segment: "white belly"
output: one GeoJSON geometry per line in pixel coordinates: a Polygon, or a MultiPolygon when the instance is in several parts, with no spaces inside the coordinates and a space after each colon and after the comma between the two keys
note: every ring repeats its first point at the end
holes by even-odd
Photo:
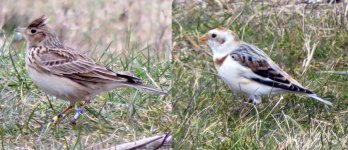
{"type": "Polygon", "coordinates": [[[256,82],[248,79],[243,76],[243,75],[248,72],[252,72],[248,68],[244,67],[237,62],[233,60],[229,57],[227,57],[223,64],[218,68],[217,68],[219,76],[226,82],[233,91],[237,92],[241,92],[248,95],[258,95],[260,96],[265,95],[274,94],[279,90],[256,82]]]}
{"type": "MultiPolygon", "coordinates": [[[[57,76],[44,74],[38,72],[30,67],[26,66],[29,76],[36,85],[46,93],[68,101],[83,101],[86,99],[79,99],[81,98],[77,95],[81,95],[81,92],[83,92],[81,85],[71,81],[72,80],[62,78],[57,76]]],[[[89,95],[84,95],[87,96],[89,95]]]]}

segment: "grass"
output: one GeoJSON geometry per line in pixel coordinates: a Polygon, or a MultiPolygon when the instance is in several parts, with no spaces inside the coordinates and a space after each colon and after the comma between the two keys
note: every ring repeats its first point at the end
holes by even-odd
{"type": "MultiPolygon", "coordinates": [[[[61,121],[50,129],[46,131],[46,126],[52,117],[58,114],[63,108],[67,107],[69,103],[49,96],[44,93],[34,85],[28,76],[24,66],[24,42],[16,43],[9,36],[0,50],[0,65],[1,69],[0,74],[1,123],[0,128],[1,148],[6,149],[25,148],[46,149],[50,148],[79,149],[93,148],[95,149],[106,148],[118,144],[135,140],[142,138],[164,133],[170,130],[170,126],[171,116],[170,112],[169,101],[166,97],[151,93],[130,88],[124,88],[116,91],[112,91],[101,94],[96,97],[79,120],[77,127],[71,127],[68,122],[73,118],[74,111],[72,111],[61,121]]],[[[111,55],[108,48],[103,49],[103,53],[94,55],[101,64],[106,64],[114,70],[130,71],[144,80],[146,84],[154,86],[156,84],[165,89],[169,89],[170,69],[171,65],[170,61],[160,63],[155,59],[150,59],[148,49],[139,50],[135,43],[128,48],[129,55],[111,55]],[[157,83],[151,83],[150,77],[157,83]]]]}
{"type": "Polygon", "coordinates": [[[240,3],[213,3],[221,1],[205,1],[200,2],[188,1],[173,4],[173,73],[172,80],[175,81],[172,91],[173,99],[173,112],[176,116],[175,130],[176,148],[181,149],[317,149],[344,149],[348,143],[348,123],[346,119],[348,115],[348,74],[336,74],[335,71],[347,71],[348,66],[347,39],[348,26],[346,17],[342,11],[346,7],[341,4],[330,5],[326,4],[314,5],[290,5],[280,6],[267,3],[244,2],[240,3]],[[198,38],[209,30],[219,26],[224,26],[236,32],[242,40],[251,43],[264,50],[282,68],[306,87],[310,88],[324,98],[334,103],[334,107],[328,107],[310,98],[298,95],[288,94],[282,96],[263,97],[262,103],[256,107],[250,107],[241,112],[235,112],[247,98],[238,94],[234,95],[227,86],[218,76],[212,61],[211,53],[207,47],[198,42],[198,38]]]}

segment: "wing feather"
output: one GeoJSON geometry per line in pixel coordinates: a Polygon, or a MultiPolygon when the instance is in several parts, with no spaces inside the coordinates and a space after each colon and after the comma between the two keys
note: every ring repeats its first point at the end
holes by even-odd
{"type": "Polygon", "coordinates": [[[230,55],[234,60],[238,62],[242,65],[249,68],[254,74],[253,75],[245,74],[245,77],[260,83],[266,85],[286,90],[296,92],[311,94],[314,93],[309,90],[302,87],[297,81],[293,79],[284,71],[279,67],[261,50],[249,44],[245,43],[241,43],[239,47],[234,50],[230,55]]]}
{"type": "Polygon", "coordinates": [[[96,64],[93,60],[86,57],[84,55],[60,49],[51,49],[47,48],[46,50],[39,53],[37,53],[37,58],[35,61],[42,69],[56,75],[66,77],[72,80],[80,83],[85,85],[85,82],[98,83],[123,82],[121,83],[137,83],[142,84],[141,79],[132,76],[120,74],[115,72],[110,69],[100,65],[96,64]]]}

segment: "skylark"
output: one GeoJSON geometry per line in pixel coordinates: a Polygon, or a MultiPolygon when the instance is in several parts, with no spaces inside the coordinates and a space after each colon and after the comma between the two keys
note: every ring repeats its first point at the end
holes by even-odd
{"type": "Polygon", "coordinates": [[[332,103],[319,97],[313,92],[310,90],[305,88],[273,62],[262,50],[251,44],[242,42],[235,33],[223,27],[217,28],[209,31],[200,38],[201,41],[205,42],[212,51],[213,55],[214,63],[219,75],[229,86],[234,91],[241,92],[249,96],[249,99],[255,104],[259,104],[261,101],[261,96],[267,95],[287,93],[289,92],[303,94],[313,98],[328,105],[332,105],[332,103]]]}
{"type": "Polygon", "coordinates": [[[22,33],[27,41],[27,45],[25,57],[25,66],[28,73],[33,82],[46,93],[70,102],[70,106],[65,109],[51,120],[55,122],[65,114],[70,109],[74,108],[76,102],[84,101],[84,103],[81,107],[77,109],[73,119],[70,123],[75,124],[77,119],[82,113],[85,106],[89,104],[94,96],[100,93],[121,87],[133,87],[148,90],[160,94],[167,94],[165,91],[147,86],[143,84],[141,79],[136,77],[120,73],[112,70],[102,65],[98,64],[94,61],[86,56],[79,53],[75,50],[66,46],[59,40],[57,35],[46,23],[46,16],[41,17],[36,19],[24,28],[17,28],[16,31],[22,33]]]}

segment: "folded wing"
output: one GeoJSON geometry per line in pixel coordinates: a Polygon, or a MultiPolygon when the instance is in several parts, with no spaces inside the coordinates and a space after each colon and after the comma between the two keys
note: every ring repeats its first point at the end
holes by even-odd
{"type": "Polygon", "coordinates": [[[142,80],[136,77],[123,74],[117,73],[108,68],[97,64],[92,60],[88,58],[83,55],[76,53],[72,53],[65,50],[57,49],[46,49],[46,51],[41,52],[37,60],[36,58],[35,63],[39,63],[43,70],[47,71],[53,74],[66,77],[72,80],[81,84],[85,84],[86,82],[95,83],[106,83],[115,82],[137,84],[141,84],[142,80]]]}
{"type": "Polygon", "coordinates": [[[253,74],[245,75],[245,77],[255,81],[259,83],[277,88],[294,92],[304,93],[309,94],[314,94],[310,90],[303,88],[297,81],[293,79],[286,73],[275,64],[273,62],[264,52],[251,45],[245,43],[241,43],[239,47],[230,54],[233,60],[240,62],[239,63],[244,66],[250,68],[253,74]]]}

